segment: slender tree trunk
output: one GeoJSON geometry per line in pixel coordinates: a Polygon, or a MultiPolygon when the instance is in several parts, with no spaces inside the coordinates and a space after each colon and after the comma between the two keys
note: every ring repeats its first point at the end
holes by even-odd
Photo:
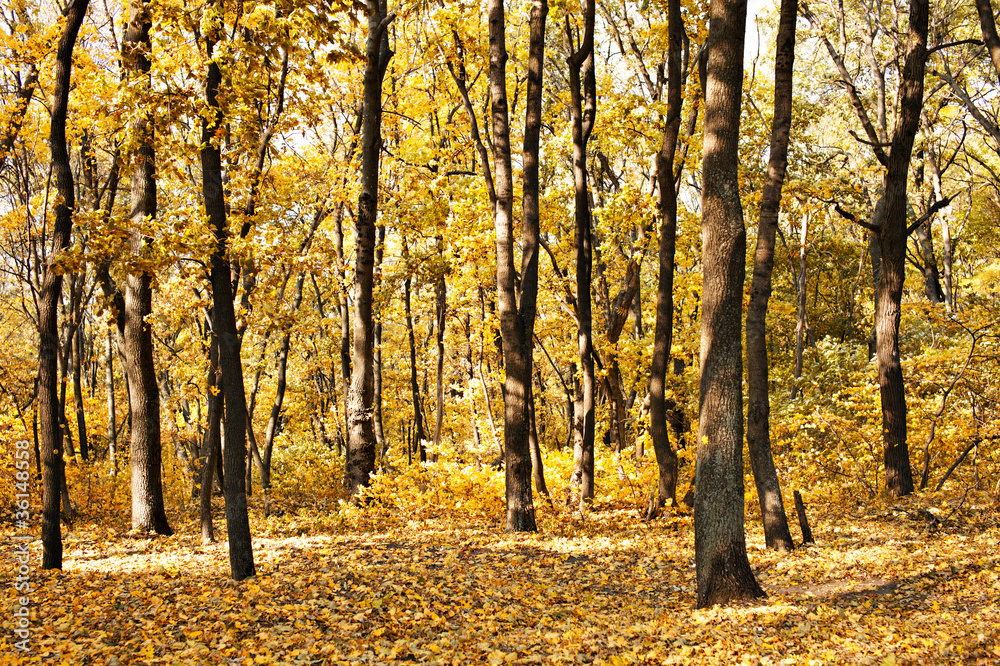
{"type": "Polygon", "coordinates": [[[232,578],[242,580],[256,574],[248,517],[244,472],[246,456],[246,400],[240,352],[240,340],[236,325],[231,279],[231,269],[228,257],[228,234],[220,152],[217,133],[224,124],[218,101],[219,88],[222,80],[220,67],[213,55],[216,39],[225,37],[221,23],[207,25],[205,39],[209,61],[206,83],[207,112],[203,115],[201,157],[204,201],[208,220],[215,242],[211,259],[211,274],[213,305],[213,332],[219,347],[219,359],[225,404],[225,446],[222,465],[227,472],[223,481],[232,578]]]}
{"type": "Polygon", "coordinates": [[[789,529],[779,482],[772,455],[770,437],[769,368],[766,341],[766,318],[772,287],[775,240],[779,216],[782,189],[787,167],[787,155],[791,123],[795,34],[798,0],[783,0],[781,4],[776,48],[774,113],[773,117],[768,168],[763,189],[751,287],[746,321],[748,409],[747,414],[747,444],[764,526],[766,547],[787,552],[794,547],[789,529]]]}
{"type": "MultiPolygon", "coordinates": [[[[511,163],[510,130],[506,78],[507,52],[505,34],[506,23],[503,0],[488,0],[489,46],[489,79],[496,201],[493,212],[496,236],[497,278],[497,301],[505,374],[504,395],[505,409],[504,413],[506,521],[506,532],[534,532],[536,527],[531,487],[531,462],[529,436],[529,408],[531,373],[532,337],[537,291],[538,218],[528,214],[523,219],[521,296],[518,302],[514,259],[513,216],[513,173],[511,163]]],[[[533,4],[530,24],[531,40],[537,34],[544,35],[544,20],[548,7],[540,0],[533,4]]],[[[533,99],[534,85],[541,83],[541,62],[533,58],[537,50],[529,46],[529,100],[533,99]]]]}
{"type": "Polygon", "coordinates": [[[59,197],[55,209],[55,219],[52,230],[52,249],[48,256],[48,263],[44,268],[39,304],[38,330],[39,336],[38,415],[40,427],[40,452],[43,471],[42,524],[42,569],[62,569],[62,547],[60,517],[60,490],[64,475],[58,392],[58,368],[59,342],[57,316],[62,287],[62,270],[55,270],[56,264],[70,245],[75,199],[75,190],[66,142],[66,120],[72,68],[72,56],[80,26],[86,13],[89,0],[74,0],[66,9],[66,18],[56,52],[49,139],[53,172],[59,197]]]}
{"type": "Polygon", "coordinates": [[[386,13],[384,0],[368,0],[368,30],[364,76],[364,103],[361,136],[361,184],[356,221],[355,300],[353,323],[352,375],[347,404],[348,451],[346,473],[352,496],[368,485],[375,466],[376,448],[372,409],[374,398],[373,313],[374,262],[379,180],[379,160],[382,143],[381,132],[382,100],[381,85],[388,62],[392,54],[388,47],[387,26],[396,15],[386,13]]]}
{"type": "Polygon", "coordinates": [[[809,221],[808,214],[802,216],[800,230],[799,259],[799,265],[796,277],[797,303],[796,343],[795,347],[792,383],[789,399],[795,399],[797,392],[797,383],[803,371],[803,360],[807,323],[807,314],[806,310],[807,302],[807,242],[809,221]]]}
{"type": "Polygon", "coordinates": [[[113,474],[117,475],[118,470],[116,412],[116,401],[114,379],[114,366],[113,362],[114,352],[113,334],[109,328],[107,332],[106,363],[106,375],[108,422],[107,432],[109,461],[112,467],[113,474]]]}
{"type": "MultiPolygon", "coordinates": [[[[412,446],[419,449],[421,463],[426,461],[426,450],[425,446],[426,434],[424,429],[423,416],[421,405],[421,394],[418,380],[415,338],[411,308],[411,278],[408,274],[404,281],[404,315],[408,341],[409,357],[411,399],[414,411],[414,432],[412,446]]],[[[404,260],[409,261],[408,245],[404,235],[403,242],[403,252],[404,260]]]]}
{"type": "Polygon", "coordinates": [[[742,304],[745,275],[746,236],[738,185],[738,147],[743,74],[743,55],[747,0],[711,0],[704,129],[702,213],[703,266],[699,440],[697,451],[695,514],[695,555],[698,607],[764,596],[747,559],[744,531],[742,357],[742,304]]]}
{"type": "MultiPolygon", "coordinates": [[[[129,273],[125,280],[125,317],[123,343],[130,388],[134,398],[130,401],[131,421],[130,463],[133,530],[168,535],[173,533],[166,517],[162,492],[161,463],[160,397],[153,360],[152,331],[147,319],[152,311],[152,274],[147,269],[137,274],[129,273]]],[[[131,169],[130,249],[134,257],[143,258],[152,239],[144,230],[157,215],[157,207],[152,117],[144,110],[131,124],[137,148],[126,160],[131,169]]],[[[140,93],[140,102],[144,107],[149,103],[144,97],[150,86],[151,50],[150,33],[152,22],[147,5],[141,0],[131,0],[129,8],[129,23],[122,44],[122,65],[125,82],[140,93]]]]}
{"type": "Polygon", "coordinates": [[[544,475],[544,465],[542,457],[537,428],[535,409],[534,391],[533,386],[529,393],[529,445],[532,462],[533,479],[536,491],[542,496],[549,497],[549,493],[544,475]]]}
{"type": "MultiPolygon", "coordinates": [[[[374,330],[374,432],[380,458],[384,458],[388,449],[388,442],[385,438],[382,412],[383,400],[382,392],[383,380],[382,349],[382,316],[379,306],[376,304],[374,330]]],[[[385,238],[385,225],[379,225],[377,232],[377,242],[375,256],[376,289],[381,289],[381,268],[383,259],[385,238]]]]}
{"type": "MultiPolygon", "coordinates": [[[[444,415],[444,358],[445,354],[444,337],[446,327],[447,297],[445,274],[439,276],[435,289],[436,303],[435,310],[437,326],[436,334],[437,352],[436,375],[436,414],[432,460],[436,462],[439,454],[444,415]]],[[[438,251],[440,255],[444,252],[443,246],[439,242],[438,251]]]]}
{"type": "Polygon", "coordinates": [[[224,396],[218,358],[219,352],[217,343],[213,337],[209,352],[209,370],[207,378],[207,420],[202,449],[203,455],[200,473],[199,500],[199,513],[202,543],[214,543],[215,541],[211,508],[211,499],[216,471],[220,461],[221,447],[221,422],[224,405],[224,396]]]}
{"type": "Polygon", "coordinates": [[[884,181],[886,206],[884,220],[879,227],[877,237],[881,252],[881,273],[878,288],[876,319],[877,343],[877,360],[883,421],[883,435],[886,488],[893,497],[906,496],[914,491],[907,440],[905,388],[899,354],[899,329],[902,292],[905,275],[907,185],[912,149],[923,103],[924,73],[927,56],[928,0],[911,0],[905,60],[901,74],[899,113],[888,156],[884,181]]]}
{"type": "MultiPolygon", "coordinates": [[[[573,119],[573,163],[575,219],[576,277],[577,296],[578,344],[582,374],[582,397],[578,418],[582,419],[582,435],[580,465],[580,505],[594,497],[594,440],[595,425],[594,400],[595,382],[591,292],[593,253],[586,150],[596,114],[596,80],[594,70],[594,38],[595,0],[587,0],[584,11],[584,35],[579,48],[568,57],[571,104],[573,119]]],[[[567,35],[572,44],[572,33],[567,22],[567,35]]]]}
{"type": "Polygon", "coordinates": [[[83,398],[82,371],[84,348],[84,329],[81,311],[79,324],[73,337],[73,370],[74,402],[80,454],[84,461],[89,459],[89,447],[83,398]]]}
{"type": "Polygon", "coordinates": [[[657,156],[658,207],[661,219],[658,250],[658,279],[653,353],[651,361],[649,386],[650,406],[650,431],[659,472],[658,498],[657,503],[660,508],[668,503],[676,507],[677,457],[670,443],[667,422],[667,405],[665,395],[666,371],[671,351],[674,310],[673,305],[673,290],[677,221],[677,193],[673,167],[681,121],[682,99],[681,49],[684,32],[679,0],[668,0],[668,64],[666,120],[661,148],[657,156]]]}

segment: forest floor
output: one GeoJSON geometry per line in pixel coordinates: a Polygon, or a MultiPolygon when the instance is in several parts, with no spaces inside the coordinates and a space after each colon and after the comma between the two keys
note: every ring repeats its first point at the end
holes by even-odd
{"type": "MultiPolygon", "coordinates": [[[[994,664],[1000,662],[1000,512],[994,495],[973,491],[962,494],[924,494],[898,501],[871,500],[848,507],[812,497],[808,508],[816,542],[786,554],[765,550],[754,517],[748,516],[748,557],[768,598],[752,603],[695,611],[692,518],[683,511],[642,523],[637,507],[616,499],[598,500],[583,522],[567,510],[541,505],[538,535],[504,535],[496,519],[464,520],[449,516],[370,516],[351,506],[353,521],[317,521],[317,511],[344,512],[344,506],[305,510],[286,505],[283,517],[263,519],[254,503],[252,523],[258,575],[241,583],[230,580],[226,542],[202,546],[194,516],[176,522],[177,536],[137,539],[124,529],[78,523],[64,532],[64,571],[31,570],[31,638],[28,652],[17,650],[9,627],[0,638],[0,663],[57,665],[207,664],[476,663],[648,663],[791,664],[814,663],[891,664],[930,663],[994,664]]],[[[6,618],[15,612],[13,532],[5,525],[0,547],[6,618]]],[[[38,540],[32,543],[33,561],[40,557],[38,540]]],[[[224,540],[224,520],[216,524],[224,540]]]]}

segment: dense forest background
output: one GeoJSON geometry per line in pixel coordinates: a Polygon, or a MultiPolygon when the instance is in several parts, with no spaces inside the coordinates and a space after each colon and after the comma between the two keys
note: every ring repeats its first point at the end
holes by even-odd
{"type": "MultiPolygon", "coordinates": [[[[614,533],[650,567],[673,552],[684,561],[695,498],[695,462],[705,436],[705,308],[715,307],[706,202],[714,190],[704,124],[715,122],[708,15],[727,3],[612,0],[586,3],[378,3],[108,1],[9,1],[3,6],[0,135],[0,330],[0,440],[6,461],[30,457],[0,474],[0,499],[13,516],[30,486],[31,519],[43,512],[44,564],[86,560],[104,529],[134,540],[155,534],[211,544],[223,504],[233,578],[255,574],[251,539],[332,533],[379,558],[405,546],[430,571],[436,554],[541,563],[559,547],[483,541],[504,529],[597,543],[614,533]],[[473,529],[448,546],[403,532],[443,529],[473,529]],[[358,535],[395,533],[375,546],[358,535]]],[[[752,547],[768,511],[753,451],[742,457],[743,425],[762,420],[781,509],[795,525],[795,489],[818,511],[828,543],[861,527],[837,523],[853,512],[903,544],[978,527],[985,540],[955,550],[983,554],[995,540],[1000,476],[1000,114],[997,102],[1000,49],[990,2],[786,2],[795,42],[783,52],[776,4],[750,20],[737,108],[737,192],[746,242],[735,251],[744,280],[727,286],[747,311],[738,312],[736,364],[764,363],[767,412],[753,406],[753,389],[727,404],[740,421],[733,484],[752,547]],[[762,348],[751,342],[762,228],[775,222],[762,348]],[[788,151],[773,206],[765,204],[776,151],[788,151]],[[898,334],[880,326],[877,303],[898,305],[898,334]],[[915,75],[914,30],[924,7],[923,68],[915,75]],[[903,398],[886,389],[893,366],[902,372],[903,398]],[[898,297],[892,291],[892,251],[898,258],[898,297]],[[787,148],[775,142],[786,115],[787,148]]],[[[781,631],[847,617],[820,602],[781,631]]],[[[164,585],[194,565],[167,558],[153,567],[164,585]]],[[[468,643],[458,639],[408,653],[428,659],[468,643]]],[[[290,569],[298,577],[331,543],[323,540],[290,569]]],[[[786,582],[779,594],[823,596],[824,590],[786,582]]],[[[481,654],[495,664],[510,656],[514,641],[481,654]]],[[[985,657],[991,640],[980,632],[966,648],[985,657]]],[[[559,561],[600,563],[602,555],[565,553],[559,561]]],[[[265,548],[255,572],[280,569],[265,548]]],[[[883,572],[863,578],[876,590],[891,578],[883,572]]],[[[587,655],[620,654],[612,641],[587,655]]],[[[761,570],[785,567],[769,552],[764,563],[761,570]]],[[[373,618],[350,617],[365,632],[373,618]]]]}

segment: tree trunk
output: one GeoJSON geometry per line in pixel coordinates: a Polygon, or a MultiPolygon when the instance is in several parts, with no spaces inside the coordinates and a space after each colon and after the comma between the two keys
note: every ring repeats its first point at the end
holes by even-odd
{"type": "Polygon", "coordinates": [[[666,120],[661,148],[657,156],[657,174],[658,206],[661,219],[658,249],[658,277],[653,351],[651,360],[649,385],[650,407],[650,431],[659,474],[657,506],[676,505],[677,457],[670,443],[667,422],[667,406],[665,396],[666,371],[672,345],[673,309],[673,290],[677,221],[677,193],[673,166],[680,127],[682,106],[681,51],[684,29],[679,0],[668,0],[668,63],[666,120]]]}
{"type": "Polygon", "coordinates": [[[797,309],[796,338],[792,384],[790,391],[790,399],[795,399],[797,394],[797,383],[803,371],[803,360],[807,323],[807,282],[806,278],[807,260],[807,244],[809,220],[808,214],[802,215],[800,230],[799,263],[796,279],[797,299],[797,309]]]}
{"type": "MultiPolygon", "coordinates": [[[[529,436],[529,408],[531,373],[532,338],[537,292],[538,217],[529,212],[523,218],[521,296],[518,304],[513,244],[513,185],[506,76],[507,53],[505,35],[506,24],[503,0],[488,0],[489,46],[489,80],[496,202],[493,210],[496,237],[497,281],[497,302],[505,372],[504,397],[504,433],[506,517],[506,532],[535,532],[536,528],[531,486],[531,462],[529,436]]],[[[542,0],[536,0],[532,6],[530,23],[528,117],[536,112],[535,97],[540,101],[542,61],[536,56],[544,46],[535,41],[543,38],[547,4],[542,0]]],[[[534,131],[529,120],[526,124],[526,143],[534,131]]],[[[535,171],[537,163],[524,165],[526,171],[535,171]]],[[[530,189],[530,175],[524,180],[530,189]]]]}
{"type": "Polygon", "coordinates": [[[60,427],[58,389],[58,370],[59,342],[57,316],[62,287],[63,270],[56,270],[56,264],[70,245],[75,199],[75,190],[66,142],[66,120],[72,68],[72,56],[80,26],[86,14],[88,0],[74,0],[66,9],[66,19],[57,47],[54,76],[49,139],[52,167],[58,193],[52,235],[52,248],[44,270],[39,300],[38,327],[39,338],[38,417],[40,425],[40,450],[43,473],[42,522],[42,569],[62,569],[62,547],[60,517],[60,489],[63,479],[62,433],[60,427]]]}
{"type": "Polygon", "coordinates": [[[737,178],[739,129],[742,93],[746,0],[713,0],[711,4],[705,101],[702,210],[703,278],[701,325],[701,367],[699,437],[697,453],[695,512],[695,540],[698,607],[765,596],[748,563],[744,534],[742,356],[742,303],[745,274],[746,236],[737,178]]]}
{"type": "Polygon", "coordinates": [[[220,461],[221,445],[221,421],[224,404],[224,396],[218,358],[219,352],[217,342],[213,339],[210,344],[209,357],[209,370],[206,383],[207,387],[207,420],[202,449],[203,454],[200,472],[199,509],[202,543],[215,543],[211,505],[211,499],[216,471],[220,461]]]}
{"type": "Polygon", "coordinates": [[[209,60],[205,91],[208,110],[203,114],[201,159],[204,202],[208,220],[215,242],[211,259],[211,274],[213,305],[213,332],[219,347],[219,361],[225,401],[225,443],[223,466],[226,472],[223,483],[225,499],[231,573],[234,580],[242,580],[256,574],[247,509],[244,469],[246,454],[246,400],[240,352],[241,345],[236,325],[231,278],[231,269],[227,252],[228,235],[220,153],[217,134],[224,124],[218,101],[219,88],[222,78],[218,62],[212,58],[216,39],[226,36],[220,22],[207,26],[205,38],[209,60]]]}
{"type": "MultiPolygon", "coordinates": [[[[384,458],[388,449],[388,442],[385,438],[382,409],[383,403],[382,389],[383,383],[382,346],[382,315],[380,309],[376,304],[374,330],[374,431],[379,457],[384,458]]],[[[376,288],[381,289],[381,268],[383,259],[385,238],[385,225],[379,225],[377,232],[377,241],[375,257],[376,288]]]]}
{"type": "Polygon", "coordinates": [[[746,320],[748,409],[747,437],[748,449],[760,506],[766,546],[775,550],[788,551],[794,547],[789,529],[779,482],[773,460],[770,440],[769,365],[766,342],[766,316],[772,289],[775,240],[779,217],[781,194],[787,166],[787,154],[791,124],[795,33],[798,0],[783,0],[781,4],[776,49],[774,110],[768,168],[763,188],[751,288],[746,320]]]}
{"type": "MultiPolygon", "coordinates": [[[[592,329],[592,308],[591,289],[593,257],[590,202],[588,191],[586,150],[596,114],[596,82],[594,68],[594,40],[595,0],[587,0],[584,11],[584,35],[579,48],[568,57],[571,106],[573,118],[573,166],[574,188],[578,344],[582,374],[582,399],[578,418],[582,419],[582,435],[580,463],[580,505],[594,498],[594,449],[595,427],[594,398],[595,380],[592,329]]],[[[567,35],[572,45],[572,34],[567,23],[567,35]]]]}
{"type": "MultiPolygon", "coordinates": [[[[435,286],[435,311],[437,328],[436,333],[437,352],[436,373],[436,415],[433,445],[432,460],[436,462],[439,454],[444,415],[444,358],[445,354],[444,339],[446,326],[447,298],[445,275],[441,273],[435,286]]],[[[443,255],[444,249],[439,237],[438,251],[439,255],[443,255]]]]}
{"type": "Polygon", "coordinates": [[[376,453],[372,407],[374,398],[373,314],[374,260],[378,197],[382,106],[381,85],[390,56],[386,27],[395,15],[386,13],[384,0],[368,0],[368,30],[364,76],[364,102],[361,135],[361,183],[356,223],[355,300],[353,324],[352,376],[347,403],[348,456],[346,474],[352,497],[368,484],[374,470],[376,453]]]}
{"type": "MultiPolygon", "coordinates": [[[[8,155],[12,152],[14,144],[19,134],[29,104],[34,94],[38,81],[38,72],[34,63],[29,63],[25,78],[20,84],[15,94],[16,101],[11,117],[7,120],[0,139],[0,172],[5,166],[8,155]]],[[[27,17],[17,16],[19,21],[27,17]]]]}
{"type": "Polygon", "coordinates": [[[106,375],[108,422],[107,432],[109,461],[112,467],[113,474],[117,475],[118,470],[116,412],[116,401],[114,379],[114,366],[113,362],[114,352],[113,334],[109,328],[107,332],[106,363],[106,375]]]}
{"type": "Polygon", "coordinates": [[[73,370],[74,402],[78,436],[80,456],[84,461],[89,460],[89,447],[83,398],[82,371],[82,356],[84,352],[84,329],[82,317],[82,306],[81,304],[80,320],[73,338],[73,370]]]}
{"type": "MultiPolygon", "coordinates": [[[[146,270],[138,274],[129,273],[125,280],[125,317],[123,342],[127,374],[133,398],[130,402],[131,418],[130,451],[132,530],[168,535],[173,533],[165,514],[161,477],[160,397],[153,360],[152,331],[147,319],[152,311],[152,273],[146,270]]],[[[157,201],[152,117],[148,111],[142,111],[131,125],[137,147],[127,160],[131,169],[130,249],[133,257],[142,258],[153,240],[143,230],[157,215],[157,201]]],[[[129,23],[122,44],[122,64],[125,82],[144,95],[150,86],[151,15],[143,0],[132,0],[129,9],[129,23]]],[[[149,103],[140,96],[140,103],[144,106],[149,103]]]]}
{"type": "Polygon", "coordinates": [[[928,0],[911,0],[910,5],[907,47],[900,85],[899,114],[888,157],[884,179],[885,197],[885,217],[877,234],[881,255],[881,272],[878,288],[876,319],[878,368],[883,421],[883,435],[886,488],[893,497],[906,496],[914,491],[907,441],[905,389],[899,353],[899,331],[901,299],[905,274],[907,186],[910,160],[923,102],[924,73],[927,54],[928,0]]]}
{"type": "MultiPolygon", "coordinates": [[[[418,380],[415,338],[411,308],[411,278],[408,274],[404,281],[404,316],[408,342],[409,356],[411,400],[414,408],[414,433],[411,445],[419,450],[421,463],[426,461],[426,450],[425,446],[426,434],[424,429],[423,416],[421,406],[421,394],[418,380]]],[[[404,260],[408,261],[409,255],[407,242],[404,235],[403,242],[403,252],[404,260]]]]}

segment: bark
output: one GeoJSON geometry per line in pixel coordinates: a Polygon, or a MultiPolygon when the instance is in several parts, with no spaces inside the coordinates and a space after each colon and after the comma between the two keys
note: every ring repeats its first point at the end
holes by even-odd
{"type": "MultiPolygon", "coordinates": [[[[595,0],[587,0],[584,11],[584,35],[578,49],[567,58],[573,121],[573,168],[574,190],[577,310],[578,330],[577,336],[582,375],[582,396],[578,417],[582,422],[582,437],[579,461],[580,479],[580,506],[594,497],[594,453],[595,423],[594,404],[595,378],[592,327],[592,307],[591,290],[593,259],[592,220],[587,180],[587,167],[586,150],[596,114],[596,81],[594,69],[594,40],[595,0]]],[[[572,33],[567,22],[567,34],[572,44],[572,33]]]]}
{"type": "MultiPolygon", "coordinates": [[[[130,453],[132,530],[168,535],[173,533],[165,514],[161,477],[160,397],[153,360],[152,331],[147,319],[152,311],[152,275],[149,269],[136,273],[130,271],[125,280],[123,346],[128,379],[133,398],[130,402],[131,418],[130,453]]],[[[152,117],[148,111],[141,111],[131,125],[137,146],[127,161],[131,169],[130,250],[134,258],[143,258],[152,240],[143,230],[157,215],[157,205],[152,117]]],[[[122,42],[122,65],[124,81],[142,94],[147,93],[150,83],[151,19],[148,8],[142,0],[132,0],[129,9],[129,24],[122,42]]],[[[145,107],[146,101],[141,99],[139,103],[145,107]]]]}
{"type": "Polygon", "coordinates": [[[928,0],[911,0],[904,66],[901,74],[899,112],[889,151],[884,179],[885,217],[877,233],[881,254],[876,316],[876,349],[883,422],[883,436],[886,488],[893,497],[906,496],[914,491],[907,440],[905,387],[899,353],[899,333],[900,309],[905,273],[905,256],[907,240],[907,183],[914,138],[918,128],[923,101],[924,73],[927,56],[928,0]]]}
{"type": "Polygon", "coordinates": [[[677,457],[670,443],[667,422],[667,405],[665,397],[666,370],[671,351],[674,310],[673,297],[677,219],[676,180],[673,167],[680,128],[682,103],[681,44],[684,34],[684,29],[679,0],[668,0],[668,67],[666,120],[661,148],[657,156],[657,168],[658,204],[660,219],[658,254],[658,276],[653,351],[651,360],[649,386],[650,406],[650,432],[659,473],[657,508],[670,504],[676,507],[677,457]]]}
{"type": "Polygon", "coordinates": [[[231,573],[234,580],[242,580],[256,574],[248,517],[244,470],[246,455],[246,400],[240,352],[240,339],[236,325],[228,250],[228,233],[218,133],[224,125],[218,101],[219,88],[222,78],[218,63],[212,58],[216,39],[224,36],[221,25],[210,25],[205,39],[209,61],[205,88],[207,108],[202,117],[202,137],[201,158],[203,195],[208,220],[215,242],[211,259],[211,276],[213,303],[213,333],[219,347],[219,360],[225,405],[225,425],[226,441],[222,466],[227,472],[223,480],[231,573]]]}
{"type": "Polygon", "coordinates": [[[60,516],[60,490],[64,476],[58,393],[58,368],[59,344],[57,316],[62,287],[63,270],[57,265],[70,246],[75,200],[74,182],[66,142],[66,124],[72,65],[72,56],[79,30],[86,13],[89,0],[75,0],[67,7],[65,23],[57,45],[49,136],[52,170],[58,194],[52,231],[52,248],[44,269],[39,301],[38,324],[39,342],[38,415],[40,434],[40,451],[43,470],[42,525],[42,569],[62,569],[62,546],[60,516]]]}
{"type": "Polygon", "coordinates": [[[991,61],[998,76],[1000,76],[1000,38],[998,35],[993,11],[990,0],[975,0],[975,3],[979,19],[984,42],[990,55],[991,61]]]}
{"type": "Polygon", "coordinates": [[[368,484],[375,467],[376,447],[373,419],[374,385],[373,326],[374,261],[379,179],[379,160],[382,143],[381,132],[382,100],[381,85],[391,54],[388,47],[387,26],[396,15],[386,13],[384,1],[368,0],[368,30],[364,76],[364,102],[361,135],[361,182],[356,221],[355,304],[353,319],[352,373],[346,412],[348,448],[347,463],[345,472],[352,497],[368,484]]]}
{"type": "Polygon", "coordinates": [[[770,146],[769,162],[762,193],[761,208],[746,324],[747,354],[747,384],[748,396],[747,437],[748,449],[760,506],[767,548],[782,551],[792,550],[793,546],[771,449],[770,434],[769,369],[766,341],[766,318],[772,287],[775,241],[780,209],[781,194],[787,166],[787,157],[792,109],[793,73],[797,0],[782,0],[776,46],[774,110],[770,146]]]}
{"type": "Polygon", "coordinates": [[[747,558],[744,532],[742,362],[742,300],[745,275],[746,236],[737,178],[739,127],[742,92],[746,0],[712,0],[709,32],[704,131],[702,213],[703,273],[699,439],[697,458],[695,512],[695,549],[698,607],[766,596],[754,577],[747,558]]]}
{"type": "MultiPolygon", "coordinates": [[[[509,532],[536,531],[531,485],[531,462],[529,438],[529,404],[530,396],[532,339],[537,291],[538,223],[526,215],[523,220],[521,298],[518,304],[514,259],[513,216],[513,176],[511,162],[510,132],[506,77],[507,54],[505,35],[506,24],[503,0],[489,0],[487,9],[489,28],[489,80],[496,202],[493,211],[496,237],[497,277],[497,303],[505,374],[504,395],[504,432],[506,516],[505,529],[509,532]]],[[[548,4],[540,0],[532,5],[530,27],[532,43],[536,34],[544,35],[544,22],[548,4]]],[[[540,95],[533,87],[541,82],[541,60],[534,57],[534,50],[530,46],[529,83],[534,93],[540,95]]]]}

